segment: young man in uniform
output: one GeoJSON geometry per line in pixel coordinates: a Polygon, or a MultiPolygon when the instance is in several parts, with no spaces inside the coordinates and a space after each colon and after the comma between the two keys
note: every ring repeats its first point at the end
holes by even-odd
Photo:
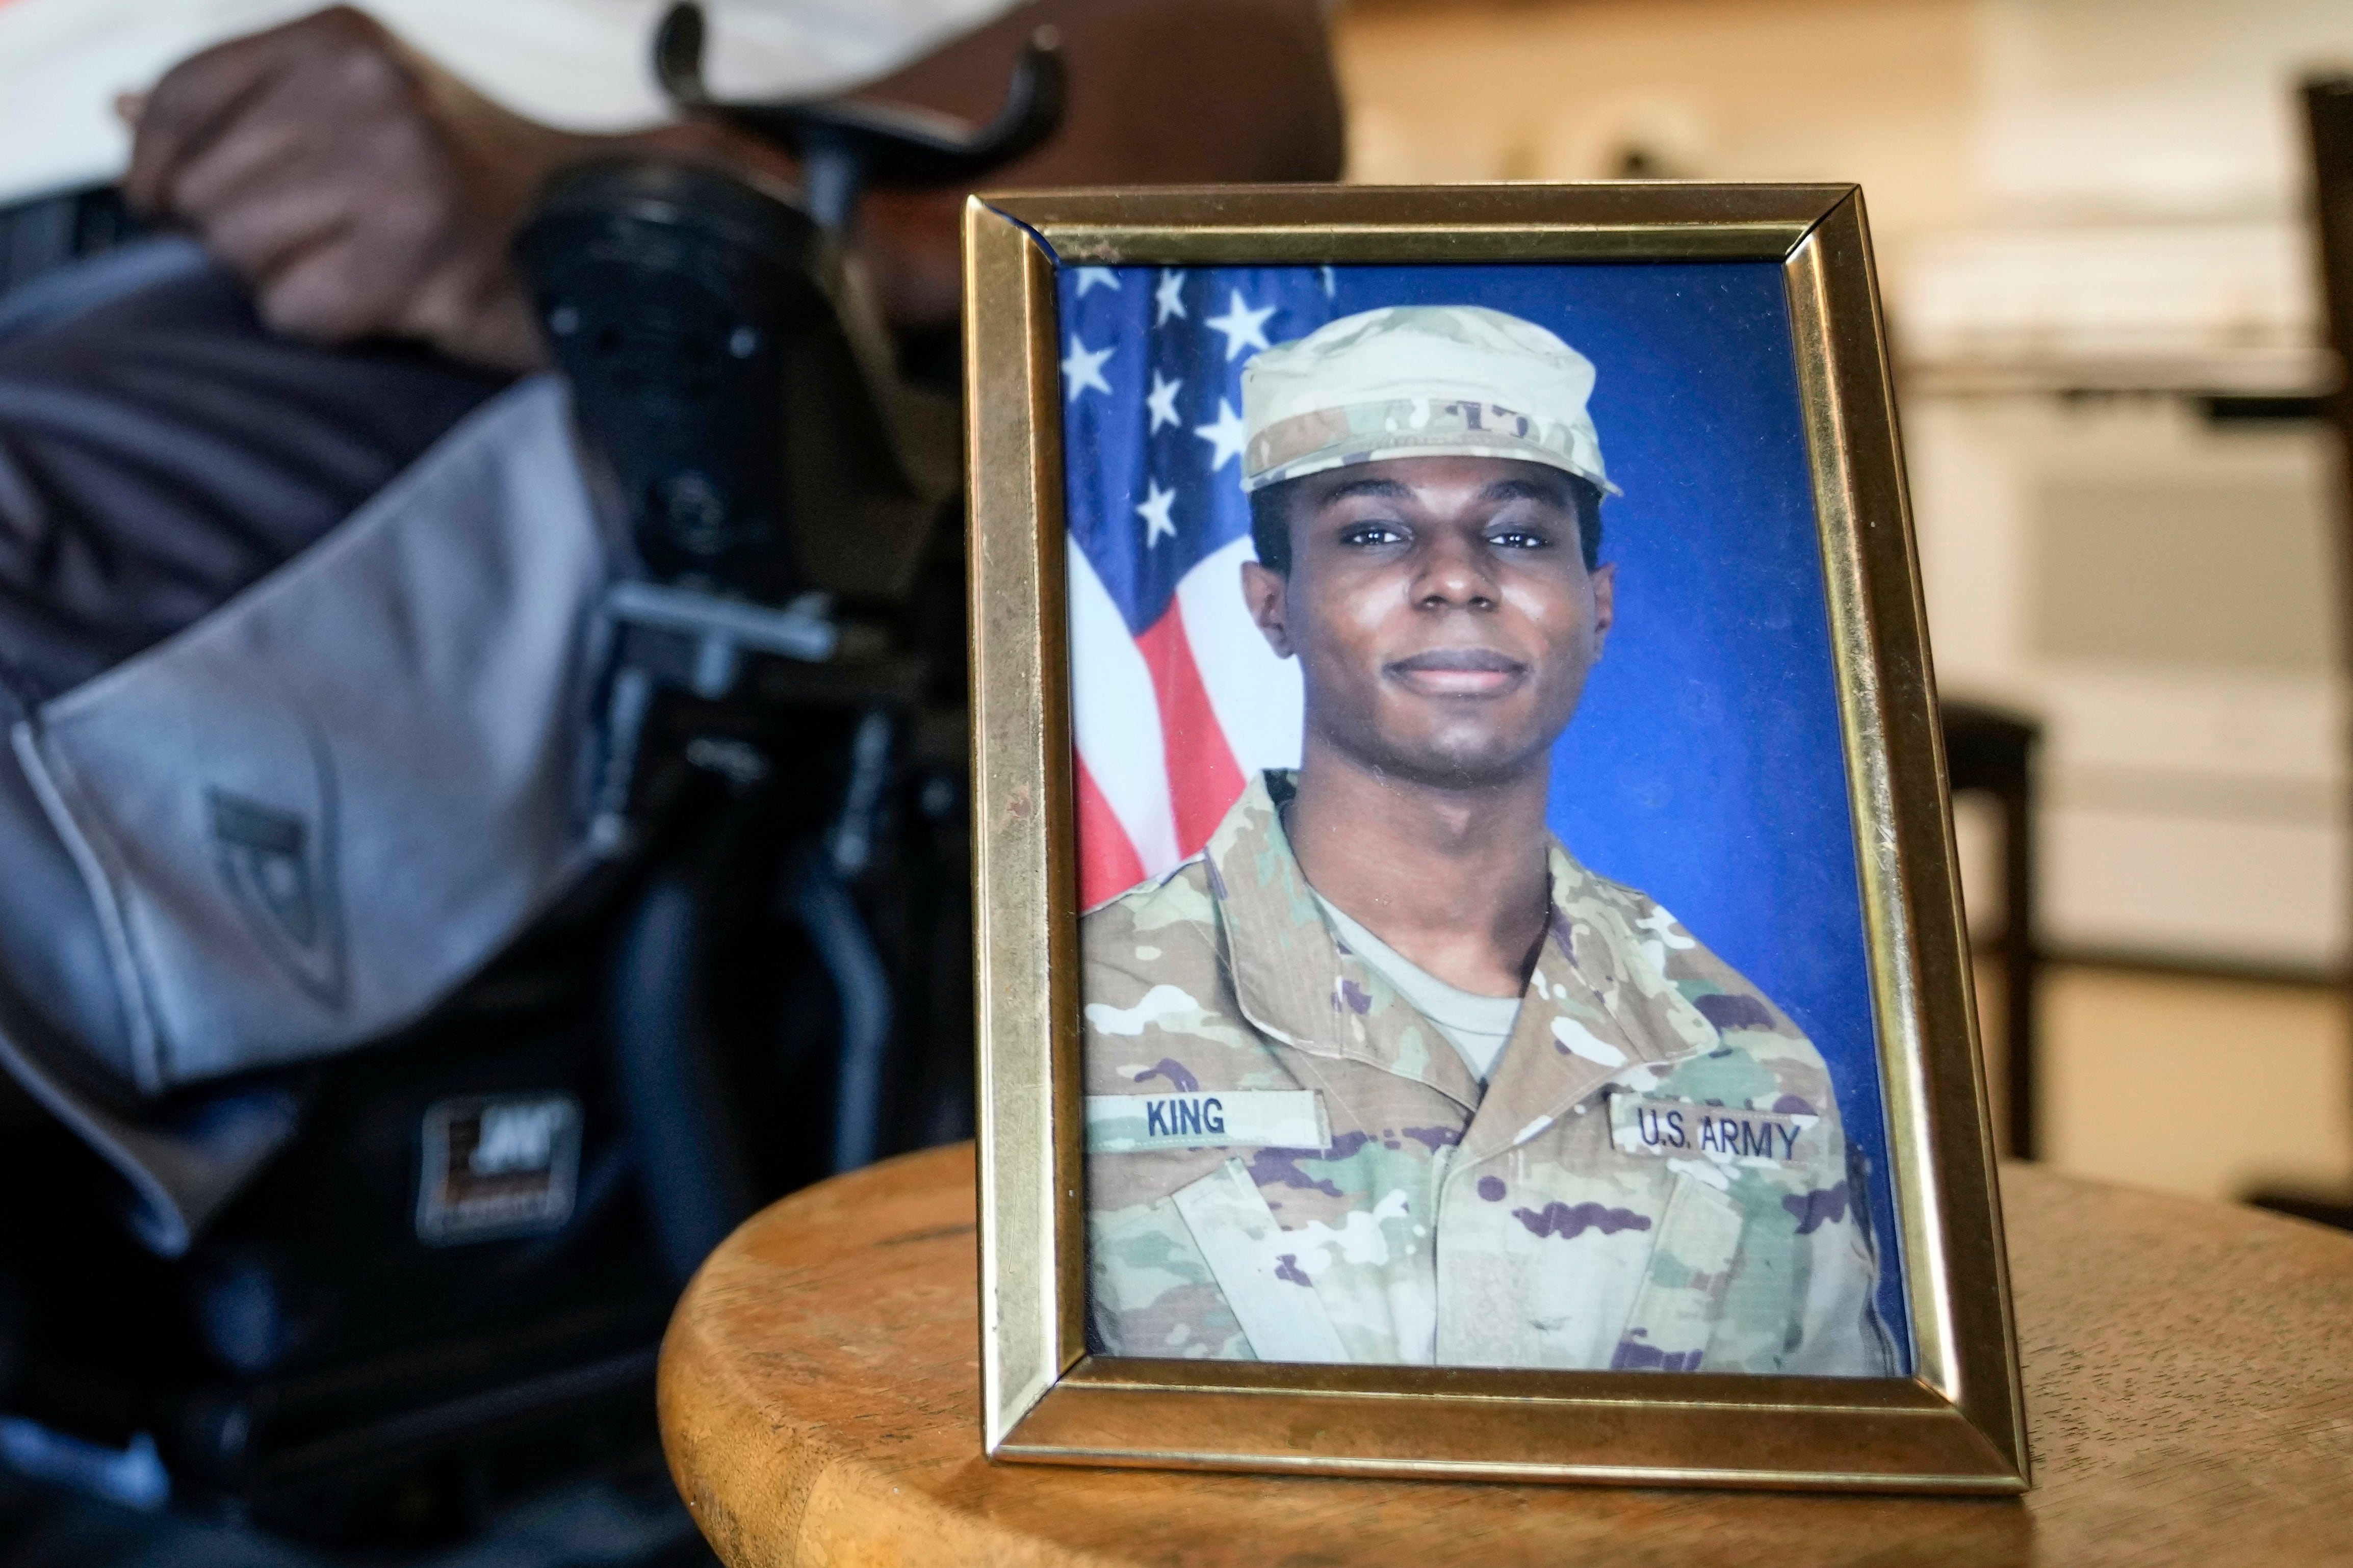
{"type": "Polygon", "coordinates": [[[1302,767],[1253,781],[1200,855],[1083,919],[1092,1321],[1099,1347],[1115,1355],[1893,1376],[1899,1364],[1874,1311],[1873,1249],[1824,1059],[1782,1011],[1644,895],[1587,871],[1546,828],[1551,755],[1612,626],[1614,567],[1597,558],[1605,469],[1588,405],[1594,367],[1549,331],[1498,311],[1457,306],[1371,310],[1260,353],[1242,381],[1257,561],[1242,567],[1245,599],[1276,654],[1300,660],[1305,700],[1302,767]]]}

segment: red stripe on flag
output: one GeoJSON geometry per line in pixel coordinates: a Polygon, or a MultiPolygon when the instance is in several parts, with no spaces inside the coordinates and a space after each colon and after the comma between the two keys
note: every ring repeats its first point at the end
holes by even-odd
{"type": "Polygon", "coordinates": [[[1145,879],[1145,872],[1129,837],[1081,758],[1073,756],[1077,788],[1077,826],[1079,862],[1080,908],[1087,910],[1126,890],[1145,879]]]}
{"type": "Polygon", "coordinates": [[[1190,649],[1177,600],[1173,597],[1161,618],[1134,639],[1152,677],[1160,712],[1169,785],[1180,854],[1188,857],[1201,849],[1244,789],[1244,779],[1211,704],[1190,649]]]}

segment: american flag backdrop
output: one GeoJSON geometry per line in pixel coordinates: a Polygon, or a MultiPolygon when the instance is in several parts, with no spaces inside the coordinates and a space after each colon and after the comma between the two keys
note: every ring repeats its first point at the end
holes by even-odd
{"type": "Polygon", "coordinates": [[[1200,849],[1256,769],[1297,765],[1302,704],[1296,667],[1269,650],[1241,600],[1240,564],[1252,556],[1241,469],[1240,370],[1257,350],[1305,335],[1335,317],[1331,268],[1063,268],[1059,276],[1064,414],[1072,706],[1078,790],[1081,906],[1091,908],[1200,849]]]}

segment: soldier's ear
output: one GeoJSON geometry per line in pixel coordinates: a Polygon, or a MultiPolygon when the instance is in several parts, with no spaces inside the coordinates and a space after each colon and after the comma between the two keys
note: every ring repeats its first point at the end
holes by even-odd
{"type": "Polygon", "coordinates": [[[1250,614],[1277,658],[1293,658],[1295,650],[1288,632],[1286,611],[1288,580],[1285,575],[1273,571],[1252,559],[1240,563],[1241,591],[1250,614]]]}
{"type": "Polygon", "coordinates": [[[1595,657],[1599,658],[1608,634],[1614,622],[1614,594],[1615,563],[1607,563],[1594,568],[1589,576],[1594,598],[1594,637],[1595,657]]]}

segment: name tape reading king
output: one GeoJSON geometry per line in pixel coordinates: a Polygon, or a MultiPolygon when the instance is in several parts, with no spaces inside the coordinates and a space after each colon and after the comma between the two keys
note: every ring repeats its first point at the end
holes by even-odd
{"type": "Polygon", "coordinates": [[[1271,1091],[1261,1090],[1085,1097],[1086,1146],[1090,1152],[1123,1152],[1237,1146],[1323,1150],[1332,1142],[1320,1095],[1314,1091],[1271,1091]]]}

